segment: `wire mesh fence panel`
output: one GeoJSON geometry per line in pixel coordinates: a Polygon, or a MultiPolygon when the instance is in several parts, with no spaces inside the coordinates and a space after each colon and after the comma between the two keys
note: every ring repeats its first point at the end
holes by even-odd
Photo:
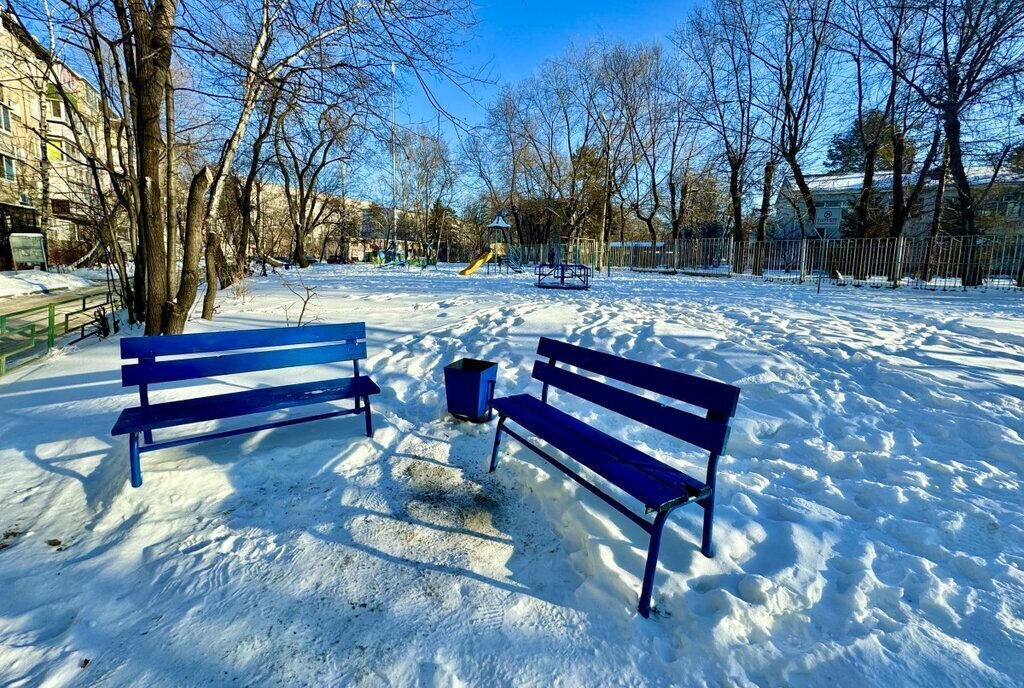
{"type": "Polygon", "coordinates": [[[645,241],[603,243],[589,239],[573,239],[555,247],[548,244],[533,244],[519,247],[523,265],[552,262],[578,263],[601,269],[614,268],[646,272],[728,277],[762,281],[830,283],[841,286],[902,287],[935,290],[972,289],[1024,290],[1024,234],[972,237],[951,236],[848,239],[792,239],[738,242],[724,237],[655,242],[645,241]]]}
{"type": "Polygon", "coordinates": [[[973,237],[888,237],[857,239],[795,239],[736,242],[729,238],[709,238],[682,240],[674,242],[629,242],[611,244],[602,255],[600,249],[588,249],[588,258],[615,268],[706,276],[723,276],[770,281],[830,283],[842,286],[905,287],[936,290],[980,288],[1014,290],[1024,289],[1024,234],[973,237]]]}

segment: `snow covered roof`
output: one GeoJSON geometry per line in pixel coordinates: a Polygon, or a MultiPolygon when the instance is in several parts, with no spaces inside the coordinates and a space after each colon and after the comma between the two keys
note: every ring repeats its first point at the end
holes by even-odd
{"type": "Polygon", "coordinates": [[[500,229],[510,228],[510,226],[504,218],[500,210],[495,217],[491,224],[488,225],[489,228],[502,228],[500,229]]]}
{"type": "MultiPolygon", "coordinates": [[[[863,173],[851,173],[849,174],[833,174],[807,175],[806,179],[812,193],[839,193],[859,191],[862,187],[863,173]]],[[[995,169],[990,166],[968,167],[966,171],[972,186],[988,184],[991,180],[995,169]]],[[[1024,184],[1024,175],[1001,169],[997,177],[997,182],[1008,184],[1024,184]]],[[[891,189],[893,176],[890,171],[879,171],[875,173],[874,186],[879,189],[891,189]]],[[[915,183],[917,178],[915,173],[905,176],[905,183],[915,183]]],[[[936,185],[936,180],[928,180],[927,185],[936,185]]]]}

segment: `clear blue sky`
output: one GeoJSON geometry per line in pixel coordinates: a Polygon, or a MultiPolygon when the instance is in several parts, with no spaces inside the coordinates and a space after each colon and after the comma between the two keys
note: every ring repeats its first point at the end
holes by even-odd
{"type": "MultiPolygon", "coordinates": [[[[646,42],[667,38],[695,4],[695,0],[477,0],[478,25],[465,46],[456,54],[456,60],[465,71],[484,70],[491,80],[499,82],[515,82],[527,76],[547,59],[560,56],[570,44],[582,45],[593,39],[621,40],[628,42],[646,42]]],[[[474,125],[482,119],[482,109],[474,100],[486,105],[497,90],[497,86],[484,84],[473,86],[471,97],[450,84],[436,84],[435,93],[446,110],[474,125]]],[[[435,115],[427,100],[412,86],[405,102],[399,104],[399,122],[433,120],[435,115]]]]}

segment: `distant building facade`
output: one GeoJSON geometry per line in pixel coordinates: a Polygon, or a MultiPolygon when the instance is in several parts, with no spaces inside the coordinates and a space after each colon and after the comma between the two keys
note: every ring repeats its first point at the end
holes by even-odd
{"type": "MultiPolygon", "coordinates": [[[[808,237],[823,236],[832,239],[847,236],[845,230],[861,193],[863,174],[853,174],[807,175],[807,181],[815,202],[816,218],[814,226],[810,226],[800,194],[791,182],[785,183],[777,198],[775,209],[777,222],[776,238],[800,238],[801,224],[799,214],[803,215],[803,234],[808,237]]],[[[993,179],[993,170],[989,168],[971,168],[968,173],[972,185],[980,194],[992,183],[991,188],[977,205],[977,220],[979,228],[987,234],[1016,234],[1024,231],[1024,175],[1002,171],[993,179]]],[[[928,180],[922,192],[918,206],[906,223],[905,234],[910,237],[927,235],[932,224],[938,181],[928,180]]],[[[892,205],[892,172],[877,172],[874,183],[878,202],[884,212],[892,205]]],[[[945,197],[948,202],[956,196],[952,181],[946,180],[945,197]]]]}
{"type": "Polygon", "coordinates": [[[38,232],[46,235],[51,259],[64,259],[84,249],[92,235],[90,217],[97,202],[96,186],[87,163],[89,157],[77,142],[88,140],[87,148],[96,151],[101,99],[96,89],[71,69],[51,59],[44,48],[25,29],[15,15],[0,9],[0,269],[12,267],[8,238],[12,232],[38,232]],[[45,185],[49,199],[49,213],[41,212],[45,185]]]}

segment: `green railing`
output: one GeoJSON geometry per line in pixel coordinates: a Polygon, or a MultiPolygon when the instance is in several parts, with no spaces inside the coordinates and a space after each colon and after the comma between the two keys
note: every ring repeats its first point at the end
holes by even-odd
{"type": "Polygon", "coordinates": [[[16,311],[0,314],[0,377],[45,355],[54,348],[58,340],[77,332],[78,336],[67,343],[80,341],[96,333],[95,327],[90,331],[90,326],[94,324],[93,313],[99,308],[114,305],[111,296],[107,291],[97,291],[16,311]]]}

